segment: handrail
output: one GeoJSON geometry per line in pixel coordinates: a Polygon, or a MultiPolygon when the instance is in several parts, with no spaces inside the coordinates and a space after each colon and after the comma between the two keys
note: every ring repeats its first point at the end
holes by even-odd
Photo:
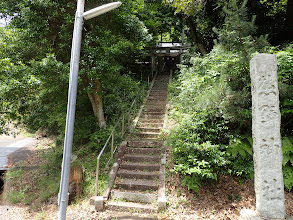
{"type": "MultiPolygon", "coordinates": [[[[129,116],[128,117],[127,127],[131,128],[130,121],[130,114],[132,110],[136,103],[139,96],[144,94],[144,85],[143,88],[137,94],[131,105],[128,110],[126,114],[123,112],[119,118],[117,123],[114,126],[107,140],[99,154],[97,158],[96,176],[95,189],[95,196],[97,196],[98,192],[98,181],[100,165],[100,159],[104,152],[110,141],[111,139],[111,155],[105,167],[107,167],[112,159],[113,159],[113,156],[117,149],[118,145],[114,148],[115,131],[122,117],[122,124],[121,133],[121,137],[123,137],[125,133],[125,115],[129,116]]],[[[153,78],[153,73],[150,73],[148,76],[148,87],[149,85],[149,79],[152,78],[153,78]]]]}

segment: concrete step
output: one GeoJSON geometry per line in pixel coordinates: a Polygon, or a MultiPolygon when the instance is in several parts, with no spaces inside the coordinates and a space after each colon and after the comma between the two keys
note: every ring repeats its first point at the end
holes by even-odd
{"type": "Polygon", "coordinates": [[[150,110],[146,110],[142,113],[145,115],[165,115],[165,111],[164,110],[158,111],[160,110],[154,111],[150,110]]]}
{"type": "Polygon", "coordinates": [[[152,87],[154,88],[150,91],[150,94],[154,93],[158,94],[162,94],[167,95],[168,94],[168,90],[166,89],[161,89],[158,87],[154,87],[156,88],[152,87]],[[158,90],[162,90],[163,91],[158,91],[158,90]]]}
{"type": "Polygon", "coordinates": [[[168,86],[161,87],[161,86],[154,85],[151,91],[161,91],[165,92],[168,91],[168,86]]]}
{"type": "Polygon", "coordinates": [[[148,148],[159,148],[161,147],[163,143],[162,141],[148,140],[142,140],[134,139],[130,139],[128,142],[128,146],[131,147],[148,148]]]}
{"type": "Polygon", "coordinates": [[[160,88],[156,87],[158,88],[153,88],[151,91],[151,93],[160,93],[161,94],[162,93],[167,94],[168,90],[167,88],[160,88]]]}
{"type": "Polygon", "coordinates": [[[111,193],[111,198],[113,199],[122,200],[122,199],[127,201],[128,202],[133,202],[146,203],[150,203],[157,202],[157,194],[153,193],[146,193],[138,192],[126,191],[116,190],[112,190],[111,193]]]}
{"type": "Polygon", "coordinates": [[[126,179],[122,178],[124,179],[119,179],[115,181],[115,188],[117,189],[138,190],[142,191],[149,190],[158,190],[159,184],[157,180],[149,180],[147,181],[143,179],[126,179]]]}
{"type": "Polygon", "coordinates": [[[161,89],[169,90],[168,89],[169,86],[168,83],[161,83],[163,84],[159,83],[154,83],[153,88],[152,86],[152,90],[161,89]]]}
{"type": "Polygon", "coordinates": [[[151,204],[146,204],[130,202],[114,201],[109,201],[106,206],[106,209],[109,210],[127,211],[128,212],[132,211],[134,212],[141,211],[149,213],[152,213],[156,211],[156,208],[151,204]]]}
{"type": "Polygon", "coordinates": [[[158,89],[163,89],[168,90],[168,86],[169,88],[168,84],[165,83],[161,85],[160,83],[154,83],[153,88],[152,86],[152,90],[156,89],[160,88],[158,89]]]}
{"type": "Polygon", "coordinates": [[[154,139],[159,138],[160,133],[154,132],[139,132],[135,133],[135,137],[136,136],[140,138],[149,139],[154,139]]]}
{"type": "Polygon", "coordinates": [[[158,164],[142,164],[140,163],[126,162],[124,160],[120,166],[120,169],[134,170],[149,171],[158,171],[160,170],[160,166],[159,162],[158,164]]]}
{"type": "Polygon", "coordinates": [[[141,132],[151,132],[160,133],[161,129],[160,128],[146,127],[137,127],[135,128],[141,132]]]}
{"type": "Polygon", "coordinates": [[[124,154],[123,159],[123,161],[136,162],[144,163],[145,162],[155,163],[159,163],[161,159],[161,157],[159,156],[142,155],[137,154],[124,154]]]}
{"type": "Polygon", "coordinates": [[[165,101],[166,99],[166,97],[165,96],[157,95],[151,95],[146,99],[149,100],[156,100],[165,101]]]}
{"type": "Polygon", "coordinates": [[[127,178],[132,179],[132,178],[137,179],[158,179],[159,177],[159,172],[157,171],[151,171],[153,172],[145,171],[131,170],[119,169],[117,173],[117,177],[123,178],[127,178]]]}
{"type": "Polygon", "coordinates": [[[139,126],[139,127],[154,128],[162,128],[163,127],[163,123],[141,123],[140,121],[139,126]]]}
{"type": "Polygon", "coordinates": [[[164,123],[164,120],[162,119],[142,119],[138,122],[143,123],[164,123]]]}
{"type": "Polygon", "coordinates": [[[150,94],[147,99],[162,100],[166,100],[167,98],[167,94],[162,94],[161,92],[159,93],[150,93],[150,94]]]}
{"type": "Polygon", "coordinates": [[[155,100],[147,100],[145,104],[148,105],[150,105],[163,106],[167,104],[167,101],[155,100]]]}
{"type": "Polygon", "coordinates": [[[146,113],[150,113],[148,112],[153,113],[164,114],[165,113],[165,109],[162,109],[154,108],[150,106],[149,107],[144,109],[145,114],[146,113]]]}
{"type": "Polygon", "coordinates": [[[145,110],[152,109],[153,110],[162,111],[166,111],[166,105],[145,105],[145,110]]]}
{"type": "Polygon", "coordinates": [[[153,155],[160,155],[162,152],[163,151],[159,148],[133,148],[127,147],[125,150],[125,154],[136,154],[153,155]]]}
{"type": "Polygon", "coordinates": [[[167,103],[167,99],[162,100],[152,99],[148,99],[147,98],[146,103],[150,103],[158,105],[159,104],[166,104],[167,103]]]}
{"type": "Polygon", "coordinates": [[[159,115],[146,114],[144,113],[141,117],[141,119],[163,119],[164,117],[165,116],[161,114],[159,115]]]}

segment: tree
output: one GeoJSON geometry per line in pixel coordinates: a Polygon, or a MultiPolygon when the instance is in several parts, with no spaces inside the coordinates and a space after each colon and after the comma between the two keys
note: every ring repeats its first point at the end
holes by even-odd
{"type": "MultiPolygon", "coordinates": [[[[86,22],[84,26],[81,59],[81,80],[79,84],[79,91],[86,94],[91,104],[93,113],[96,117],[98,125],[101,127],[106,126],[105,116],[114,112],[110,108],[106,108],[111,111],[104,112],[103,103],[108,102],[103,99],[107,91],[115,91],[108,88],[113,86],[113,81],[117,81],[115,86],[124,86],[125,74],[128,75],[131,71],[129,63],[134,63],[136,59],[142,56],[142,48],[151,38],[145,26],[133,12],[137,6],[142,1],[131,1],[125,0],[121,8],[86,22]]],[[[68,0],[56,1],[58,0],[40,1],[15,1],[14,0],[7,2],[0,2],[2,16],[9,15],[13,16],[10,27],[21,29],[24,34],[21,39],[22,45],[30,45],[30,52],[35,50],[40,52],[27,54],[30,56],[22,54],[18,57],[6,53],[5,56],[10,57],[16,61],[20,61],[32,67],[32,60],[39,62],[46,58],[47,53],[54,54],[57,63],[61,62],[67,67],[70,57],[70,51],[74,17],[76,6],[74,2],[68,0]]],[[[41,77],[43,82],[51,81],[51,76],[43,72],[41,77]]],[[[131,97],[133,97],[132,91],[138,89],[135,83],[131,86],[123,89],[128,89],[131,97]]],[[[91,8],[97,6],[95,1],[87,1],[87,7],[91,8]]],[[[64,84],[60,87],[65,91],[67,87],[65,80],[59,82],[64,84]]],[[[125,99],[126,97],[119,93],[118,97],[125,99]]],[[[59,94],[59,89],[55,90],[51,89],[59,94]]],[[[105,2],[100,0],[99,5],[105,2]]]]}
{"type": "Polygon", "coordinates": [[[190,29],[191,35],[193,42],[198,48],[201,54],[206,55],[208,52],[207,45],[211,44],[208,41],[211,35],[213,35],[211,30],[215,21],[219,22],[221,20],[219,19],[214,20],[213,18],[217,16],[217,10],[211,10],[213,2],[209,0],[204,1],[200,0],[195,1],[191,0],[186,0],[182,1],[176,0],[164,0],[165,3],[175,8],[177,13],[181,13],[183,18],[186,20],[188,25],[190,29]],[[208,32],[203,39],[203,30],[208,32]],[[199,28],[200,25],[204,28],[199,28]],[[207,28],[206,24],[209,24],[207,28]]]}

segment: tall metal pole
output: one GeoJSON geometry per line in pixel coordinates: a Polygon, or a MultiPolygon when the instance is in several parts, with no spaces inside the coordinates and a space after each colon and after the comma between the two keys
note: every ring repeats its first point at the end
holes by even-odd
{"type": "Polygon", "coordinates": [[[82,33],[83,19],[90,19],[105,13],[118,7],[121,5],[121,2],[113,2],[93,9],[84,13],[85,0],[78,0],[77,5],[77,11],[76,11],[74,27],[72,45],[70,67],[70,75],[69,84],[68,99],[67,112],[65,134],[64,146],[62,168],[60,185],[60,189],[58,197],[59,212],[58,219],[63,220],[66,218],[66,210],[68,203],[68,193],[70,172],[70,168],[72,149],[74,127],[76,102],[78,81],[79,64],[80,56],[81,43],[82,33]]]}
{"type": "Polygon", "coordinates": [[[79,66],[80,54],[81,42],[83,21],[84,5],[85,0],[78,0],[77,5],[77,11],[76,11],[74,27],[72,45],[71,57],[70,68],[70,75],[69,84],[68,99],[67,114],[66,121],[65,136],[63,156],[62,171],[61,176],[59,198],[59,213],[58,220],[64,220],[66,217],[66,210],[68,202],[68,190],[70,171],[70,166],[72,150],[73,134],[74,128],[75,114],[76,102],[78,79],[79,66]]]}

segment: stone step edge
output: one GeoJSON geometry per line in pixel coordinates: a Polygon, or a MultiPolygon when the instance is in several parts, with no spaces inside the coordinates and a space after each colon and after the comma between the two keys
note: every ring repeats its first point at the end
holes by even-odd
{"type": "Polygon", "coordinates": [[[119,169],[119,171],[117,173],[117,177],[124,178],[128,178],[145,179],[151,180],[154,179],[159,178],[159,174],[160,175],[158,171],[139,171],[135,170],[119,169]]]}
{"type": "Polygon", "coordinates": [[[145,212],[150,213],[156,212],[157,208],[152,204],[144,204],[131,202],[113,201],[109,201],[106,206],[106,209],[109,210],[115,210],[128,211],[133,209],[134,210],[140,210],[145,212]]]}
{"type": "Polygon", "coordinates": [[[161,156],[157,156],[149,155],[142,154],[126,153],[128,154],[124,154],[123,159],[124,160],[128,161],[127,160],[127,159],[134,158],[139,159],[137,158],[152,160],[160,160],[161,158],[161,156]]]}
{"type": "Polygon", "coordinates": [[[165,210],[167,205],[166,193],[165,178],[165,174],[166,156],[166,142],[164,142],[162,149],[162,156],[163,154],[161,161],[160,169],[159,180],[158,197],[158,210],[161,211],[161,210],[165,210]]]}
{"type": "Polygon", "coordinates": [[[132,192],[130,191],[122,191],[114,189],[112,189],[111,192],[111,199],[124,199],[128,202],[132,202],[147,203],[152,203],[156,202],[157,198],[157,195],[153,193],[132,192]]]}
{"type": "Polygon", "coordinates": [[[120,165],[121,170],[122,169],[131,170],[142,170],[155,171],[159,171],[160,169],[160,165],[156,164],[147,164],[135,163],[125,162],[120,165]]]}
{"type": "Polygon", "coordinates": [[[161,148],[148,148],[138,147],[134,148],[132,147],[128,147],[125,149],[125,153],[128,154],[132,154],[149,155],[161,155],[162,153],[162,152],[161,148]]]}

